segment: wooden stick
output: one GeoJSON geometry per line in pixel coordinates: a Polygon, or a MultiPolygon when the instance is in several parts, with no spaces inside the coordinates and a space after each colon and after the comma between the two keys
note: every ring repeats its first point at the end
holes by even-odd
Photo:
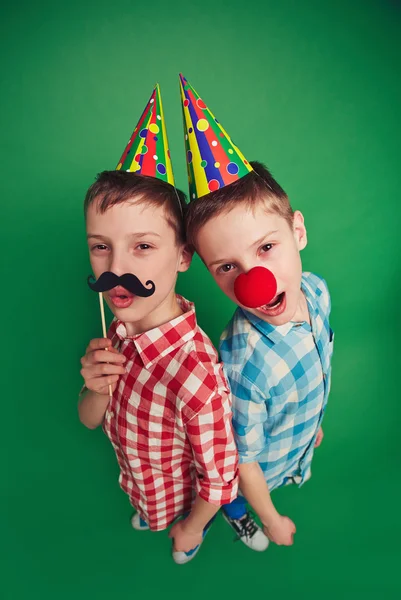
{"type": "MultiPolygon", "coordinates": [[[[103,293],[99,291],[99,296],[100,308],[102,325],[103,335],[104,338],[107,338],[107,334],[105,318],[104,305],[103,297],[103,293]]],[[[111,400],[113,395],[111,384],[109,384],[108,388],[109,392],[109,396],[111,400]]],[[[108,347],[104,350],[108,351],[108,347]]]]}

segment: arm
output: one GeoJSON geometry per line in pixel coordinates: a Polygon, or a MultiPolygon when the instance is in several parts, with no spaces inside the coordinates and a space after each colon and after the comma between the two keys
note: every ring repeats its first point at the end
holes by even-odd
{"type": "Polygon", "coordinates": [[[86,389],[83,394],[78,406],[79,419],[88,429],[94,429],[102,424],[110,399],[108,395],[100,394],[86,389]]]}
{"type": "Polygon", "coordinates": [[[279,515],[271,499],[269,489],[263,473],[258,462],[253,462],[240,464],[239,473],[240,471],[240,483],[241,491],[249,503],[261,519],[262,523],[267,527],[276,520],[279,515]]]}
{"type": "Polygon", "coordinates": [[[296,532],[296,528],[293,522],[288,517],[280,515],[276,509],[271,499],[270,493],[263,473],[258,463],[244,463],[240,465],[240,486],[242,492],[260,518],[263,525],[263,529],[266,536],[273,542],[279,545],[293,545],[293,537],[296,532]]]}
{"type": "Polygon", "coordinates": [[[197,495],[193,504],[192,509],[189,515],[185,520],[181,520],[175,523],[170,530],[169,537],[173,538],[174,546],[174,551],[188,552],[202,543],[203,535],[203,531],[207,524],[215,515],[218,511],[220,507],[209,503],[197,495]]]}
{"type": "Polygon", "coordinates": [[[110,400],[108,392],[108,386],[110,385],[113,392],[116,388],[119,377],[125,373],[124,363],[126,362],[126,358],[115,349],[109,339],[94,339],[90,343],[84,356],[81,360],[82,367],[81,374],[84,379],[86,390],[83,394],[78,406],[79,417],[82,423],[90,429],[94,429],[102,423],[110,400]]]}
{"type": "Polygon", "coordinates": [[[264,426],[268,417],[267,410],[267,399],[261,392],[257,386],[241,373],[232,372],[229,377],[233,398],[233,422],[236,440],[240,457],[240,487],[243,494],[260,518],[264,527],[264,531],[270,540],[278,544],[289,545],[293,544],[293,535],[296,531],[295,526],[291,520],[279,514],[272,501],[266,480],[258,461],[260,454],[266,449],[266,439],[264,426]]]}
{"type": "Polygon", "coordinates": [[[187,435],[192,447],[197,476],[196,483],[196,489],[197,495],[189,515],[184,521],[180,521],[174,525],[170,532],[170,537],[174,538],[175,550],[188,552],[202,541],[203,530],[222,505],[230,502],[236,498],[238,486],[238,462],[231,422],[230,395],[227,390],[223,398],[220,393],[206,403],[202,409],[187,425],[187,435]]]}

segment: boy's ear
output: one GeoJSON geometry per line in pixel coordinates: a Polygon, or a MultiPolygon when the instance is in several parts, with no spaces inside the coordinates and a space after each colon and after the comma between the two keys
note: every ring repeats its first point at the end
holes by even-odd
{"type": "Polygon", "coordinates": [[[307,244],[307,233],[304,221],[304,218],[301,212],[297,210],[294,214],[293,219],[293,230],[297,245],[299,251],[303,250],[307,244]]]}
{"type": "Polygon", "coordinates": [[[187,244],[185,244],[182,248],[181,252],[181,256],[178,268],[179,273],[180,272],[184,272],[188,270],[190,266],[194,252],[194,250],[187,244]]]}

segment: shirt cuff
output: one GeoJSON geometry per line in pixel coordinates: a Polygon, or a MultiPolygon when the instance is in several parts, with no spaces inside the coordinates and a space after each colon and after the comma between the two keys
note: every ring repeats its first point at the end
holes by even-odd
{"type": "Polygon", "coordinates": [[[198,478],[196,478],[196,490],[198,495],[204,500],[212,505],[221,506],[232,502],[238,496],[238,483],[239,479],[237,474],[232,480],[224,485],[216,486],[218,485],[209,484],[198,478]]]}

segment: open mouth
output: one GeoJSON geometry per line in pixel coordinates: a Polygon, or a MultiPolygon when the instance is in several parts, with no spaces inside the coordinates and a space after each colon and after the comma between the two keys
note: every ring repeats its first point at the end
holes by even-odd
{"type": "Polygon", "coordinates": [[[114,306],[118,308],[125,308],[129,307],[132,303],[134,299],[134,295],[129,292],[122,287],[118,286],[109,292],[109,297],[114,306]]]}
{"type": "Polygon", "coordinates": [[[279,315],[283,313],[286,307],[286,293],[282,292],[275,297],[272,302],[257,308],[262,312],[268,316],[274,317],[279,315]]]}

